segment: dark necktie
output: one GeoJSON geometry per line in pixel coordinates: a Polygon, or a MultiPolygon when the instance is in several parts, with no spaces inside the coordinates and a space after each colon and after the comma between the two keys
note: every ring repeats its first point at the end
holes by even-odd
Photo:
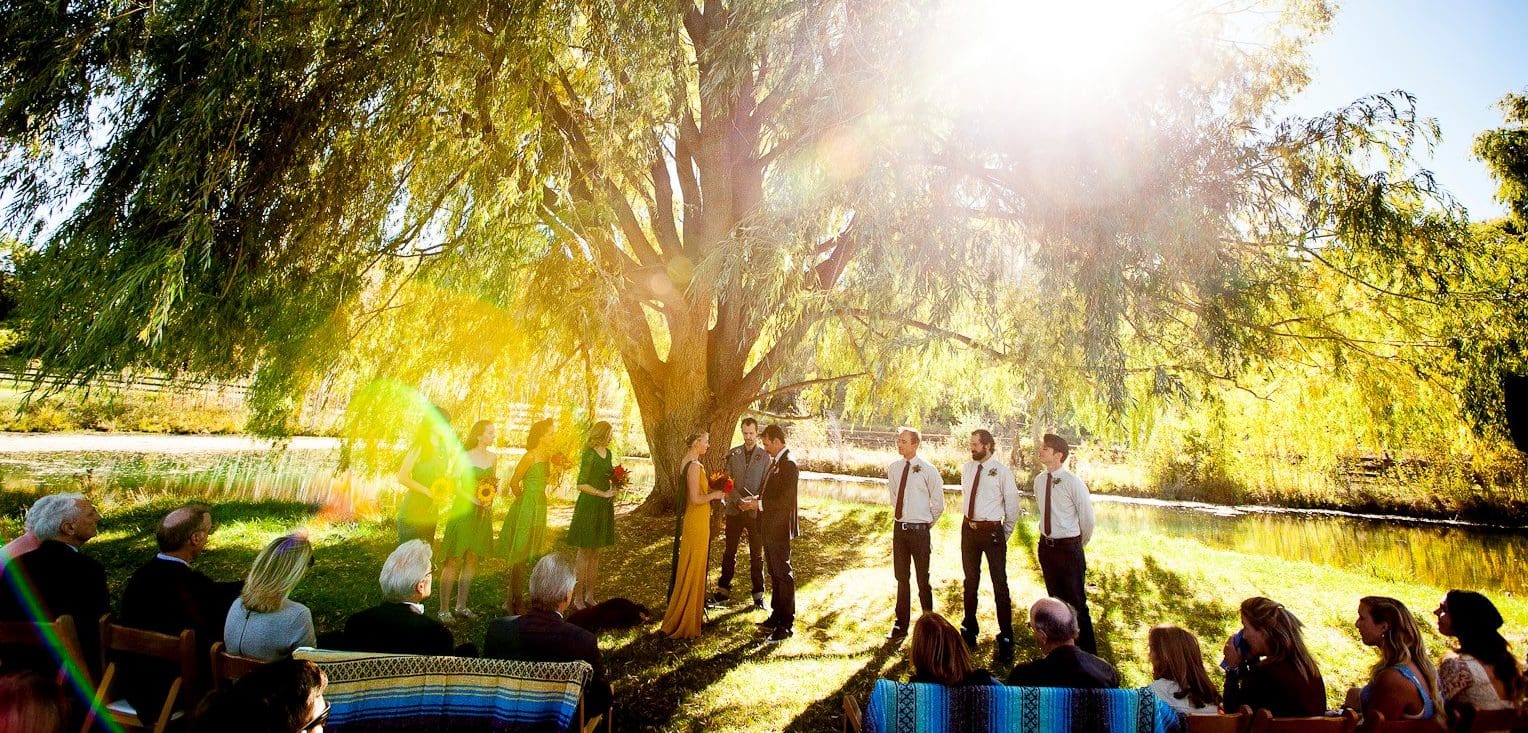
{"type": "Polygon", "coordinates": [[[969,520],[976,521],[974,511],[978,487],[982,473],[983,468],[983,464],[978,464],[970,491],[967,513],[966,514],[969,520]]]}
{"type": "Polygon", "coordinates": [[[1046,537],[1050,537],[1052,529],[1052,523],[1051,519],[1052,515],[1052,487],[1054,483],[1054,479],[1051,473],[1047,472],[1046,476],[1045,503],[1042,534],[1046,537]]]}
{"type": "Polygon", "coordinates": [[[910,471],[910,460],[905,462],[898,490],[895,508],[895,519],[901,522],[903,510],[906,485],[910,471]]]}

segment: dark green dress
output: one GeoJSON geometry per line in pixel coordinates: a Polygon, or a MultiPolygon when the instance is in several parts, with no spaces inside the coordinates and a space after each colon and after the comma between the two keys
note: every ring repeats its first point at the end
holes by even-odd
{"type": "Polygon", "coordinates": [[[444,535],[443,553],[445,557],[463,557],[469,550],[481,558],[491,552],[493,537],[491,518],[492,504],[484,505],[477,503],[476,497],[480,483],[496,485],[495,466],[483,467],[471,466],[467,481],[461,481],[449,513],[444,535]]]}
{"type": "MultiPolygon", "coordinates": [[[[613,499],[596,496],[580,491],[577,498],[572,519],[568,528],[567,542],[570,546],[584,548],[599,548],[615,545],[614,516],[613,499]]],[[[609,491],[613,468],[613,453],[607,448],[603,458],[593,448],[586,448],[582,454],[577,481],[577,485],[587,485],[601,491],[609,491]]]]}
{"type": "Polygon", "coordinates": [[[545,536],[547,508],[545,490],[548,479],[549,468],[547,462],[541,461],[529,466],[522,478],[522,492],[512,503],[504,521],[500,536],[499,551],[510,563],[532,563],[540,558],[545,536]]]}

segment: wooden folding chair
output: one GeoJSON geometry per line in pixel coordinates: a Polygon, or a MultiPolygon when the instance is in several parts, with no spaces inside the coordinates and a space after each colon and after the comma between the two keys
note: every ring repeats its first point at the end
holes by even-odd
{"type": "Polygon", "coordinates": [[[242,656],[227,654],[224,642],[218,641],[213,644],[209,653],[210,660],[209,667],[212,685],[217,690],[225,689],[242,676],[267,663],[264,661],[242,656]]]}
{"type": "Polygon", "coordinates": [[[844,720],[843,733],[860,733],[863,727],[864,708],[853,693],[846,693],[843,700],[844,712],[844,720]]]}
{"type": "Polygon", "coordinates": [[[80,646],[73,618],[64,614],[52,622],[0,622],[0,647],[26,650],[26,656],[38,659],[47,658],[57,660],[58,664],[57,680],[60,685],[66,684],[70,663],[76,669],[89,689],[82,691],[82,695],[86,697],[93,694],[94,682],[80,646]]]}
{"type": "Polygon", "coordinates": [[[1250,733],[1354,733],[1358,723],[1357,713],[1351,710],[1345,710],[1341,716],[1330,717],[1326,716],[1283,718],[1275,718],[1268,709],[1258,709],[1254,714],[1250,733]]]}
{"type": "Polygon", "coordinates": [[[1191,714],[1185,716],[1187,723],[1187,733],[1248,733],[1252,725],[1253,712],[1250,707],[1243,705],[1237,712],[1224,714],[1191,714]]]}
{"type": "Polygon", "coordinates": [[[1362,729],[1367,733],[1443,733],[1444,729],[1442,718],[1438,716],[1426,720],[1409,719],[1387,720],[1383,713],[1376,711],[1366,715],[1362,729]]]}
{"type": "Polygon", "coordinates": [[[104,614],[99,621],[103,675],[80,733],[89,733],[97,715],[103,713],[117,724],[162,733],[171,721],[180,719],[185,712],[174,709],[183,692],[195,688],[196,672],[195,631],[184,629],[176,636],[113,624],[111,614],[104,614]],[[179,666],[179,674],[171,682],[165,701],[150,724],[142,711],[136,711],[129,702],[114,695],[112,689],[117,670],[114,652],[164,660],[179,666]]]}
{"type": "Polygon", "coordinates": [[[1517,715],[1513,707],[1508,707],[1480,710],[1468,703],[1449,705],[1449,730],[1453,733],[1483,733],[1487,731],[1509,731],[1519,729],[1515,726],[1517,715]]]}

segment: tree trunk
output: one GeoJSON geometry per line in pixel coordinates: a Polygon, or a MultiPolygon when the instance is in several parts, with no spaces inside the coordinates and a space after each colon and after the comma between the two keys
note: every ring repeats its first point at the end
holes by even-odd
{"type": "Polygon", "coordinates": [[[708,472],[722,469],[730,440],[741,414],[714,400],[703,373],[666,364],[660,382],[650,383],[644,387],[634,383],[633,388],[655,471],[652,491],[636,511],[647,516],[672,515],[678,506],[683,489],[679,481],[680,462],[687,450],[684,439],[693,432],[704,431],[710,433],[711,447],[702,460],[708,472]]]}

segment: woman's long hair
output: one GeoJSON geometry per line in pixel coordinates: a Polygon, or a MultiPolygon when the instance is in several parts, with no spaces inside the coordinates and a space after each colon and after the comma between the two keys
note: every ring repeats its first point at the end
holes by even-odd
{"type": "Polygon", "coordinates": [[[1306,680],[1312,680],[1320,675],[1319,668],[1306,647],[1301,630],[1303,626],[1299,619],[1281,604],[1264,597],[1253,597],[1244,600],[1240,607],[1240,612],[1247,622],[1265,635],[1268,648],[1266,658],[1273,661],[1285,660],[1293,664],[1299,674],[1306,680]]]}
{"type": "Polygon", "coordinates": [[[1445,596],[1444,604],[1449,616],[1453,634],[1459,641],[1459,652],[1473,657],[1492,669],[1497,680],[1502,684],[1508,699],[1515,699],[1524,690],[1524,676],[1505,639],[1498,631],[1503,624],[1503,618],[1492,602],[1484,595],[1473,591],[1451,590],[1445,596]]]}
{"type": "Polygon", "coordinates": [[[246,609],[253,612],[268,613],[279,610],[290,593],[300,581],[310,567],[313,553],[313,547],[306,535],[294,533],[272,540],[256,558],[247,577],[240,597],[246,609]]]}
{"type": "Polygon", "coordinates": [[[593,448],[598,443],[608,439],[612,431],[612,427],[610,423],[605,421],[598,421],[591,426],[586,441],[586,448],[593,448]]]}
{"type": "Polygon", "coordinates": [[[973,671],[968,651],[959,632],[948,620],[936,613],[929,612],[922,615],[915,624],[912,635],[911,660],[915,673],[922,678],[931,679],[945,685],[952,686],[961,684],[973,671]]]}
{"type": "Polygon", "coordinates": [[[1401,601],[1387,597],[1369,596],[1360,599],[1360,608],[1367,610],[1371,619],[1377,624],[1387,625],[1378,645],[1382,658],[1371,668],[1371,680],[1386,668],[1410,664],[1421,673],[1426,689],[1426,694],[1433,699],[1434,709],[1441,710],[1443,702],[1439,694],[1438,676],[1425,645],[1420,631],[1411,614],[1401,601]]]}
{"type": "Polygon", "coordinates": [[[1196,637],[1186,630],[1170,624],[1162,624],[1152,628],[1148,634],[1149,657],[1155,678],[1171,680],[1176,683],[1191,705],[1196,708],[1208,705],[1218,705],[1221,701],[1221,695],[1206,673],[1200,644],[1196,637]]]}
{"type": "Polygon", "coordinates": [[[474,423],[469,430],[467,437],[464,443],[464,449],[469,450],[476,449],[483,440],[483,436],[487,429],[493,425],[492,420],[479,420],[474,423]]]}
{"type": "Polygon", "coordinates": [[[528,431],[526,446],[526,450],[535,450],[538,446],[552,430],[554,422],[551,418],[546,418],[531,425],[528,431]]]}

